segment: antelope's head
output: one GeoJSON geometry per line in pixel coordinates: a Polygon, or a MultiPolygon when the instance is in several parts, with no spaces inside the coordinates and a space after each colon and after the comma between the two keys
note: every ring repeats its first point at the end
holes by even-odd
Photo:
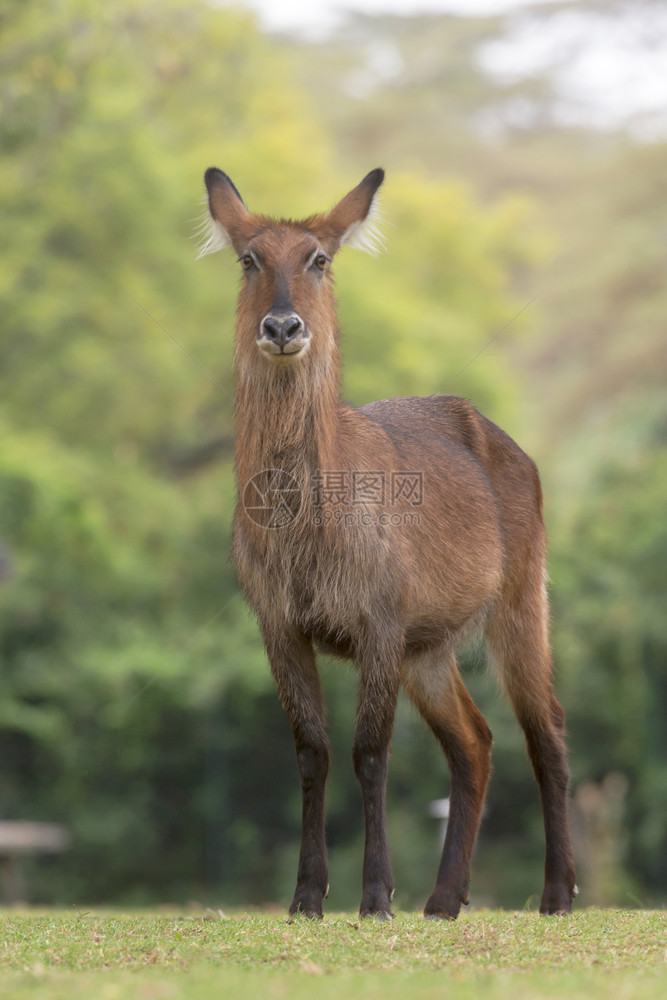
{"type": "Polygon", "coordinates": [[[374,169],[327,214],[312,216],[302,221],[276,220],[250,213],[231,179],[218,168],[209,168],[205,175],[211,221],[209,236],[199,256],[231,245],[236,252],[243,276],[237,319],[237,351],[257,351],[267,364],[286,366],[297,364],[306,354],[326,352],[335,340],[336,325],[330,267],[335,255],[344,244],[372,251],[378,249],[378,238],[372,224],[377,192],[384,178],[383,169],[374,169]]]}

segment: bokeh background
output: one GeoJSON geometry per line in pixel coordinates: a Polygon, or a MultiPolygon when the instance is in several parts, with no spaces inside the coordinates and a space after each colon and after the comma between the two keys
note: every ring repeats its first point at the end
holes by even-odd
{"type": "MultiPolygon", "coordinates": [[[[468,397],[539,461],[546,495],[557,690],[567,713],[573,775],[573,819],[583,904],[659,905],[667,900],[667,76],[667,10],[661,2],[442,3],[357,5],[258,4],[255,11],[202,0],[2,0],[0,7],[0,192],[4,211],[0,247],[0,819],[62,823],[72,834],[69,851],[24,858],[25,892],[33,902],[142,904],[192,900],[215,905],[288,903],[296,870],[301,803],[291,735],[274,692],[255,624],[240,598],[227,560],[234,493],[231,359],[237,272],[229,253],[196,261],[192,236],[202,205],[202,171],[214,163],[230,174],[253,210],[296,216],[326,209],[377,165],[385,166],[383,257],[344,251],[336,267],[347,398],[358,404],[380,396],[448,391],[468,397]]],[[[472,897],[478,905],[536,906],[543,865],[541,815],[519,729],[475,646],[465,654],[465,676],[495,735],[494,773],[474,867],[472,897]]],[[[441,830],[428,804],[447,795],[449,777],[436,744],[404,702],[396,721],[390,782],[390,833],[400,908],[423,904],[435,875],[441,830]]],[[[330,908],[357,905],[362,853],[361,808],[350,758],[356,683],[354,671],[323,661],[335,761],[329,787],[330,908]]]]}

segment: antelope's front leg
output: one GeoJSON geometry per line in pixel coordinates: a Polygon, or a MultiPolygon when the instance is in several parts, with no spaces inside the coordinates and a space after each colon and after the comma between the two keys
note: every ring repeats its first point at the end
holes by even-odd
{"type": "Polygon", "coordinates": [[[272,673],[277,683],[281,702],[290,720],[294,736],[303,796],[302,839],[295,894],[289,910],[291,915],[300,914],[310,917],[322,917],[322,902],[328,891],[328,881],[324,816],[325,785],[328,769],[329,753],[320,683],[311,644],[302,636],[295,636],[286,641],[284,637],[280,642],[266,641],[272,673]]]}
{"type": "Polygon", "coordinates": [[[360,694],[353,753],[355,771],[361,787],[365,824],[365,845],[363,866],[362,899],[360,909],[361,917],[375,916],[381,919],[392,918],[391,901],[393,897],[393,876],[386,834],[386,791],[389,748],[398,693],[398,670],[376,662],[362,666],[360,694]]]}

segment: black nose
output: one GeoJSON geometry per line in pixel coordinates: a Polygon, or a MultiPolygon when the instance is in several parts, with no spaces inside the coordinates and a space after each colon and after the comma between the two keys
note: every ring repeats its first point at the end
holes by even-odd
{"type": "Polygon", "coordinates": [[[286,312],[272,311],[263,318],[260,327],[261,334],[281,347],[296,337],[304,328],[304,324],[301,318],[294,312],[286,312]]]}

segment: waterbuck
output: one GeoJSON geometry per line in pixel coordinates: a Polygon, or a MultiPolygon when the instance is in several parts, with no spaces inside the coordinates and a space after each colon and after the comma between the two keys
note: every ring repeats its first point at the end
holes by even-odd
{"type": "Polygon", "coordinates": [[[361,916],[390,917],[394,885],[385,828],[387,763],[397,697],[401,684],[441,744],[451,772],[450,818],[435,886],[425,906],[425,916],[453,919],[469,898],[470,864],[489,777],[492,736],[465,687],[454,659],[457,643],[476,628],[484,631],[488,653],[521,724],[541,794],[546,840],[545,884],[540,909],[545,914],[569,913],[576,889],[568,820],[568,781],[563,712],[553,692],[545,580],[545,538],[540,481],[534,464],[507,435],[463,399],[445,395],[381,400],[357,409],[340,400],[338,334],[330,267],[343,245],[363,246],[372,236],[373,207],[385,172],[375,168],[329,212],[297,222],[251,214],[230,178],[216,167],[205,172],[212,231],[203,253],[231,244],[242,268],[235,341],[236,403],[236,469],[239,497],[234,524],[232,557],[242,588],[258,619],[277,689],[293,730],[303,795],[302,838],[296,889],[289,913],[320,917],[328,889],[324,805],[329,753],[315,653],[320,651],[356,661],[359,671],[359,697],[353,748],[354,769],[361,786],[365,823],[361,916]]]}

